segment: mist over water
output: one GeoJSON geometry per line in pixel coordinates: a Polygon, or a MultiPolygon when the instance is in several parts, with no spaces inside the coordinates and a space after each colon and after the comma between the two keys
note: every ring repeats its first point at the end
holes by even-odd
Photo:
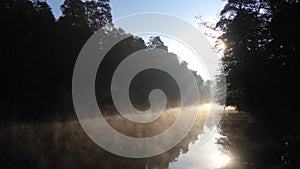
{"type": "MultiPolygon", "coordinates": [[[[212,167],[218,167],[211,156],[218,155],[215,143],[216,134],[210,132],[216,129],[216,126],[210,126],[209,120],[218,120],[216,115],[214,118],[209,118],[209,106],[201,106],[202,109],[198,113],[196,121],[192,129],[184,139],[180,143],[170,150],[162,154],[148,158],[139,158],[135,159],[122,157],[114,155],[102,149],[93,142],[83,131],[78,121],[57,122],[41,124],[28,124],[9,126],[0,128],[1,132],[0,141],[0,154],[1,160],[7,161],[7,163],[0,163],[3,168],[36,168],[101,168],[105,169],[116,168],[180,168],[186,161],[186,159],[193,161],[201,161],[205,160],[212,167]],[[211,162],[207,161],[209,158],[211,162]]],[[[122,133],[131,137],[150,137],[156,135],[165,131],[174,121],[179,112],[177,108],[173,108],[168,110],[161,115],[158,120],[149,124],[133,124],[124,122],[119,115],[105,117],[112,127],[122,133]]],[[[200,163],[193,163],[186,165],[192,168],[199,168],[200,163]]],[[[117,146],[118,140],[111,140],[112,145],[117,146]]],[[[94,119],[85,119],[90,123],[94,119]]],[[[148,145],[153,149],[157,145],[148,145]]],[[[190,107],[191,110],[195,107],[190,107]]]]}

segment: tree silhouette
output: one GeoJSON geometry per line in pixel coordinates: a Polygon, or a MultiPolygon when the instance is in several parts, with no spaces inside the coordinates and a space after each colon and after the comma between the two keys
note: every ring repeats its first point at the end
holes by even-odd
{"type": "Polygon", "coordinates": [[[104,26],[112,22],[112,20],[111,9],[109,4],[109,0],[104,0],[98,1],[92,0],[90,1],[86,1],[84,2],[85,12],[86,14],[89,27],[94,31],[96,31],[98,30],[104,26]]]}
{"type": "Polygon", "coordinates": [[[164,45],[164,44],[160,38],[159,36],[151,36],[148,43],[147,42],[147,47],[151,49],[160,49],[168,51],[168,47],[164,45]]]}
{"type": "MultiPolygon", "coordinates": [[[[244,131],[237,132],[241,135],[244,135],[249,140],[256,136],[252,143],[259,143],[263,152],[258,151],[254,152],[249,148],[243,144],[241,144],[249,154],[238,152],[236,156],[250,156],[240,160],[246,160],[245,163],[250,163],[256,168],[265,168],[268,166],[273,167],[277,165],[288,168],[299,168],[298,157],[299,159],[299,153],[293,150],[299,148],[298,140],[291,139],[291,133],[299,133],[300,127],[296,119],[299,119],[299,113],[297,113],[297,107],[298,96],[296,83],[299,60],[297,58],[299,54],[299,38],[298,38],[300,23],[295,17],[300,8],[299,2],[290,0],[286,1],[281,0],[275,1],[260,1],[252,0],[248,1],[236,0],[229,0],[221,12],[221,17],[217,25],[224,33],[218,38],[227,44],[222,60],[223,72],[226,79],[226,105],[236,106],[238,110],[249,112],[257,121],[244,131]],[[261,161],[254,153],[263,153],[265,158],[261,161]],[[282,154],[289,154],[290,159],[280,160],[282,154]],[[282,139],[289,145],[288,151],[282,144],[282,139]],[[251,130],[252,126],[256,130],[251,130]],[[269,145],[270,141],[273,145],[269,145]]],[[[234,145],[242,143],[236,137],[236,133],[232,136],[227,134],[229,141],[225,145],[232,149],[236,150],[234,145]]],[[[218,89],[219,100],[224,100],[224,89],[218,89]]],[[[221,76],[218,77],[219,83],[225,80],[221,76]]],[[[221,129],[226,129],[227,125],[221,124],[221,129]]],[[[236,132],[231,128],[229,132],[236,132]]]]}
{"type": "MultiPolygon", "coordinates": [[[[91,35],[100,28],[103,28],[104,36],[99,39],[100,48],[113,38],[122,38],[126,37],[120,44],[114,47],[101,63],[99,73],[104,78],[99,82],[96,80],[98,102],[105,107],[109,107],[113,104],[109,98],[110,94],[110,81],[113,73],[118,64],[127,56],[136,51],[143,49],[162,49],[167,51],[168,47],[164,43],[158,36],[150,38],[149,43],[146,44],[142,39],[128,34],[121,29],[117,29],[111,24],[112,18],[109,0],[94,0],[82,2],[81,0],[65,0],[61,6],[62,14],[56,21],[53,15],[51,9],[45,1],[33,0],[35,1],[23,0],[13,1],[5,0],[1,0],[0,5],[1,33],[1,37],[2,44],[0,50],[4,65],[0,67],[3,80],[1,84],[1,121],[8,121],[25,122],[33,122],[57,120],[68,120],[76,117],[73,109],[72,94],[71,90],[73,70],[77,57],[84,44],[91,35]]],[[[147,83],[140,81],[135,84],[143,86],[142,91],[148,91],[158,84],[169,92],[168,96],[171,104],[178,102],[179,96],[175,86],[168,82],[168,76],[161,74],[155,77],[153,73],[147,72],[144,78],[148,80],[147,83]]],[[[147,92],[135,92],[132,100],[139,105],[144,105],[148,101],[146,96],[147,92]]],[[[170,61],[176,63],[175,66],[188,69],[185,63],[180,63],[177,56],[172,53],[166,52],[170,61]]],[[[201,77],[194,72],[196,78],[202,92],[207,90],[201,77]]]]}
{"type": "Polygon", "coordinates": [[[295,38],[298,33],[296,30],[299,26],[299,22],[295,20],[293,16],[299,7],[299,3],[292,1],[228,1],[221,13],[221,18],[217,25],[225,33],[218,38],[225,42],[227,46],[222,59],[223,71],[226,77],[227,85],[227,104],[237,106],[239,110],[251,111],[254,113],[275,114],[279,113],[283,103],[288,110],[296,105],[293,98],[297,98],[290,85],[294,86],[291,80],[296,76],[297,67],[296,66],[297,45],[299,40],[295,38]]]}

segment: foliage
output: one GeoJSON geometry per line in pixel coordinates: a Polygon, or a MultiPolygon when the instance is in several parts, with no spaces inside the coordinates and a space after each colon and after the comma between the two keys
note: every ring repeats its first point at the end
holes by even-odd
{"type": "MultiPolygon", "coordinates": [[[[296,81],[298,76],[299,68],[299,33],[300,24],[297,15],[300,9],[300,4],[298,1],[286,0],[229,0],[221,12],[221,17],[217,25],[224,33],[218,38],[227,44],[222,61],[223,72],[226,79],[226,105],[236,106],[239,111],[245,111],[250,113],[256,120],[255,124],[249,125],[246,121],[239,124],[229,124],[231,121],[225,118],[220,127],[225,137],[218,141],[227,150],[232,152],[239,159],[235,159],[238,164],[237,166],[228,166],[228,168],[299,168],[299,152],[295,151],[299,146],[299,140],[296,141],[290,138],[291,133],[299,133],[300,129],[298,120],[299,114],[297,109],[298,101],[297,85],[296,81]]],[[[224,100],[225,90],[220,87],[218,94],[220,100],[224,100]]],[[[218,77],[219,83],[225,80],[221,76],[218,77]]],[[[237,117],[242,115],[233,114],[237,121],[237,117]]]]}
{"type": "Polygon", "coordinates": [[[300,7],[298,1],[276,1],[254,0],[245,1],[239,0],[229,0],[221,12],[221,17],[217,25],[224,33],[218,38],[227,44],[222,60],[223,72],[225,74],[227,85],[227,95],[226,97],[227,105],[235,106],[240,110],[249,111],[253,113],[279,115],[283,108],[290,112],[295,111],[297,94],[294,91],[296,88],[294,81],[297,76],[298,67],[296,66],[299,61],[297,60],[299,41],[298,36],[299,22],[295,16],[300,7]]]}
{"type": "MultiPolygon", "coordinates": [[[[56,21],[53,15],[51,9],[45,1],[33,0],[34,1],[24,0],[13,1],[9,0],[0,0],[0,7],[1,37],[1,44],[0,51],[2,60],[0,69],[2,80],[0,86],[0,119],[7,122],[11,119],[18,121],[40,122],[44,120],[67,120],[75,117],[72,100],[72,91],[71,93],[73,68],[79,53],[84,44],[91,35],[100,28],[104,28],[104,33],[105,37],[100,37],[100,44],[105,45],[107,41],[114,37],[118,39],[126,37],[123,41],[112,49],[102,62],[98,71],[98,76],[103,76],[100,82],[98,77],[96,81],[97,98],[100,104],[107,106],[113,105],[109,101],[110,85],[111,79],[115,69],[118,65],[125,57],[138,50],[145,49],[154,49],[158,48],[166,50],[168,49],[161,40],[160,37],[151,37],[148,45],[140,38],[127,34],[124,30],[115,28],[111,23],[112,19],[111,11],[109,0],[92,0],[83,2],[80,0],[65,0],[61,6],[62,14],[56,21]]],[[[137,92],[135,102],[141,104],[147,102],[141,94],[147,95],[147,91],[152,90],[156,81],[161,81],[164,88],[169,90],[169,94],[170,102],[175,102],[179,95],[175,92],[170,91],[175,87],[167,82],[165,75],[154,76],[149,71],[144,80],[136,83],[144,86],[143,92],[137,92]]],[[[175,54],[167,53],[171,60],[175,61],[178,66],[182,66],[187,69],[186,65],[179,63],[175,54]]],[[[197,79],[202,88],[206,88],[201,77],[197,75],[197,79]]]]}

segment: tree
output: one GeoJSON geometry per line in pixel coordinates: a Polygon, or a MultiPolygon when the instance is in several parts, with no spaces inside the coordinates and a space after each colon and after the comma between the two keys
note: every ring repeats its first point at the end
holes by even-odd
{"type": "Polygon", "coordinates": [[[259,101],[256,96],[260,91],[255,90],[260,88],[261,83],[256,81],[258,73],[262,73],[265,72],[264,67],[266,56],[262,54],[267,39],[269,38],[266,32],[266,22],[269,17],[269,13],[263,9],[266,9],[266,4],[262,2],[250,1],[229,1],[221,12],[221,18],[217,25],[224,33],[218,38],[225,43],[227,47],[225,50],[222,60],[223,71],[225,75],[227,84],[227,105],[232,105],[244,110],[251,110],[259,101]]]}
{"type": "Polygon", "coordinates": [[[147,42],[147,47],[151,49],[160,49],[168,51],[168,47],[164,45],[164,44],[160,38],[159,36],[151,36],[148,43],[147,42]]]}
{"type": "Polygon", "coordinates": [[[280,105],[285,104],[289,107],[295,107],[296,104],[291,101],[287,102],[291,97],[295,98],[294,92],[290,91],[290,86],[294,84],[290,79],[296,76],[297,65],[296,56],[298,53],[297,47],[299,43],[295,35],[299,32],[295,30],[299,27],[299,22],[295,20],[293,16],[295,11],[299,9],[299,3],[292,1],[228,1],[221,13],[221,18],[217,25],[225,33],[218,38],[225,42],[227,46],[222,61],[223,68],[227,83],[227,104],[236,106],[242,110],[251,111],[256,113],[260,112],[264,112],[265,114],[278,112],[280,105]]]}
{"type": "Polygon", "coordinates": [[[84,5],[87,18],[89,27],[94,31],[96,31],[102,27],[106,25],[111,23],[112,21],[111,9],[109,4],[109,0],[100,0],[96,1],[94,0],[90,0],[92,1],[88,1],[84,2],[84,5]]]}
{"type": "Polygon", "coordinates": [[[79,0],[66,0],[61,7],[63,15],[56,21],[52,13],[51,9],[45,1],[35,0],[20,0],[16,1],[4,0],[0,0],[0,7],[1,35],[1,42],[0,50],[2,61],[2,65],[0,68],[3,81],[0,85],[1,94],[0,99],[1,117],[14,117],[16,121],[29,120],[33,121],[42,118],[51,120],[57,117],[67,117],[72,111],[72,96],[71,91],[72,75],[75,62],[79,52],[86,41],[95,30],[96,25],[100,27],[111,21],[111,17],[109,3],[107,0],[94,2],[98,8],[86,8],[86,4],[79,0]],[[101,14],[101,18],[97,18],[97,20],[89,19],[87,15],[87,10],[89,10],[90,16],[96,17],[101,14]]]}
{"type": "MultiPolygon", "coordinates": [[[[257,121],[247,130],[247,135],[253,134],[252,128],[262,133],[263,137],[259,137],[256,133],[257,141],[264,147],[268,147],[264,151],[266,159],[262,162],[254,155],[253,165],[259,168],[269,168],[265,166],[271,166],[280,165],[284,168],[299,168],[298,158],[300,154],[293,149],[299,149],[299,140],[289,139],[290,133],[298,133],[300,130],[299,122],[295,119],[299,119],[299,113],[297,113],[297,100],[298,94],[294,90],[298,88],[295,80],[299,71],[299,58],[299,32],[300,24],[295,15],[300,9],[300,4],[298,1],[288,0],[269,1],[259,0],[254,1],[233,0],[229,0],[225,6],[221,13],[221,18],[217,25],[224,33],[218,38],[226,43],[227,47],[222,60],[223,72],[226,78],[227,87],[226,98],[226,104],[236,106],[238,110],[246,111],[250,112],[257,121]],[[285,147],[278,147],[282,144],[282,140],[284,140],[285,147]],[[268,144],[272,141],[272,145],[268,144]],[[287,155],[289,159],[285,159],[287,155]]],[[[219,96],[222,100],[223,92],[220,88],[219,96]]],[[[228,146],[231,147],[238,143],[235,142],[228,146]]],[[[223,80],[220,76],[218,81],[222,82],[223,80]]]]}
{"type": "Polygon", "coordinates": [[[68,25],[69,26],[77,28],[82,28],[86,26],[87,26],[87,16],[86,18],[84,3],[80,0],[65,0],[63,4],[61,5],[62,15],[58,20],[68,25]]]}

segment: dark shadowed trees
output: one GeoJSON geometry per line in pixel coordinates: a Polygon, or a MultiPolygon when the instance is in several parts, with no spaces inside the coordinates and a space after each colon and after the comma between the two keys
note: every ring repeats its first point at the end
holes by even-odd
{"type": "MultiPolygon", "coordinates": [[[[111,24],[112,18],[109,0],[88,1],[74,0],[65,0],[61,6],[62,14],[56,21],[53,15],[51,9],[45,1],[33,0],[34,1],[24,0],[13,1],[9,0],[0,0],[0,7],[1,35],[1,44],[0,49],[2,61],[0,66],[2,81],[0,88],[1,92],[0,99],[0,111],[1,120],[9,118],[19,121],[30,121],[34,122],[46,120],[67,120],[75,117],[72,100],[72,91],[71,93],[73,69],[78,55],[84,44],[91,35],[100,28],[105,27],[103,35],[99,40],[99,48],[104,45],[113,38],[116,39],[126,38],[117,45],[113,47],[102,62],[98,71],[98,75],[103,77],[100,82],[96,78],[96,90],[99,103],[105,106],[111,106],[110,91],[110,82],[115,69],[122,60],[133,52],[143,49],[162,49],[167,51],[168,47],[164,43],[158,36],[150,38],[149,43],[146,44],[142,39],[128,34],[121,29],[117,29],[111,24]]],[[[144,74],[143,80],[137,80],[135,86],[141,85],[141,91],[132,94],[134,102],[140,105],[144,105],[148,100],[147,92],[157,87],[161,87],[168,91],[168,95],[170,103],[175,102],[180,98],[175,83],[168,75],[150,71],[144,74]]],[[[188,69],[184,62],[180,63],[176,55],[172,53],[166,52],[170,61],[176,63],[176,66],[188,69]]],[[[202,92],[207,92],[208,88],[204,84],[202,78],[194,72],[196,78],[202,92]]]]}
{"type": "Polygon", "coordinates": [[[298,62],[297,55],[299,51],[297,48],[299,41],[296,35],[298,35],[299,22],[293,17],[299,8],[299,3],[295,1],[254,1],[228,1],[221,13],[221,18],[217,25],[224,33],[219,37],[227,46],[222,59],[223,71],[226,77],[227,87],[227,104],[237,106],[239,110],[251,111],[254,113],[272,114],[273,115],[278,114],[282,109],[282,103],[287,111],[293,111],[296,105],[295,101],[297,96],[294,91],[296,87],[294,82],[298,68],[295,66],[298,62]]]}
{"type": "MultiPolygon", "coordinates": [[[[245,130],[238,131],[234,129],[227,130],[228,124],[219,125],[228,139],[221,143],[225,148],[237,151],[235,156],[240,158],[242,165],[245,164],[244,168],[299,168],[299,152],[295,151],[299,146],[299,140],[294,137],[300,130],[299,122],[298,97],[298,85],[297,80],[299,69],[299,33],[300,23],[297,17],[300,6],[299,1],[285,0],[272,1],[266,0],[251,0],[247,1],[239,0],[229,0],[221,12],[221,17],[217,25],[224,33],[218,38],[227,44],[227,46],[222,60],[223,72],[226,78],[226,105],[236,106],[238,110],[249,112],[256,120],[254,124],[238,124],[231,127],[245,127],[245,130]],[[252,149],[248,144],[247,140],[251,140],[250,144],[257,144],[260,148],[256,150],[252,149]],[[244,140],[237,139],[237,137],[245,137],[244,140]],[[242,147],[242,152],[238,149],[242,147]],[[263,153],[263,157],[258,157],[263,153]]],[[[224,101],[225,97],[224,89],[219,89],[219,99],[224,101]]],[[[219,82],[225,81],[224,77],[218,77],[219,82]]],[[[237,166],[229,167],[234,168],[237,166]]]]}
{"type": "Polygon", "coordinates": [[[102,27],[112,22],[111,8],[110,7],[109,0],[104,0],[98,1],[93,0],[89,1],[85,1],[84,3],[85,11],[87,19],[88,24],[90,28],[94,31],[96,31],[102,27]]]}

